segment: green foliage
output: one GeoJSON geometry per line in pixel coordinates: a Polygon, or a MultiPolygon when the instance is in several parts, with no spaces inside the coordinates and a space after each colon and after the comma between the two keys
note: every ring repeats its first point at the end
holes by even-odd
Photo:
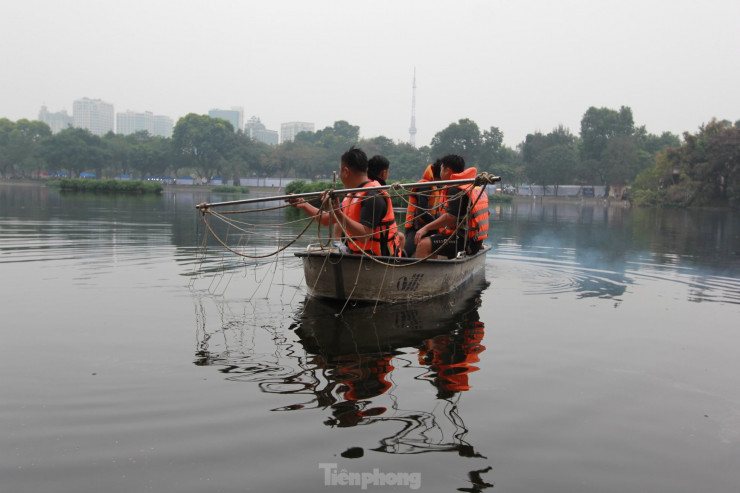
{"type": "Polygon", "coordinates": [[[230,122],[222,119],[191,113],[184,117],[180,118],[173,129],[172,143],[176,154],[183,158],[193,166],[203,178],[209,181],[215,176],[221,172],[226,162],[226,158],[234,146],[234,129],[230,122]]]}
{"type": "Polygon", "coordinates": [[[63,178],[56,181],[50,182],[49,186],[54,186],[59,188],[64,191],[79,192],[121,193],[139,194],[146,193],[161,193],[163,189],[162,183],[146,181],[105,179],[101,180],[95,179],[63,178]]]}
{"type": "Polygon", "coordinates": [[[478,157],[482,141],[482,137],[478,125],[470,119],[460,119],[457,123],[453,123],[443,130],[437,133],[432,140],[431,144],[432,154],[437,157],[441,157],[448,154],[456,154],[462,156],[471,165],[478,157]]]}
{"type": "MultiPolygon", "coordinates": [[[[285,190],[287,194],[292,194],[309,193],[325,191],[333,188],[331,181],[321,181],[307,182],[304,180],[294,180],[286,186],[285,190]]],[[[336,189],[340,189],[344,187],[338,182],[336,189]]]]}
{"type": "Polygon", "coordinates": [[[51,135],[50,128],[45,123],[23,119],[14,123],[4,117],[0,122],[0,177],[7,177],[14,176],[26,170],[31,171],[37,171],[41,169],[42,164],[37,155],[39,144],[43,139],[51,135]]]}
{"type": "Polygon", "coordinates": [[[584,115],[581,121],[581,134],[583,158],[600,161],[610,141],[616,136],[632,136],[634,132],[634,123],[631,108],[623,106],[617,111],[606,108],[600,108],[590,107],[584,115]]]}
{"type": "Polygon", "coordinates": [[[512,195],[498,193],[494,194],[488,194],[489,199],[489,203],[502,203],[507,204],[512,202],[514,198],[512,195]]]}
{"type": "MultiPolygon", "coordinates": [[[[685,133],[682,140],[668,131],[658,135],[649,134],[644,126],[635,128],[631,108],[623,106],[618,110],[590,107],[582,117],[580,137],[561,126],[546,134],[538,132],[531,134],[514,150],[503,145],[503,133],[494,126],[482,131],[471,119],[460,119],[437,133],[429,146],[415,148],[404,142],[395,142],[383,135],[360,140],[360,127],[341,120],[317,132],[301,132],[294,141],[272,146],[254,141],[241,132],[234,132],[230,123],[203,115],[189,114],[178,121],[171,139],[150,136],[146,131],[124,136],[110,133],[101,138],[79,128],[69,128],[52,135],[48,126],[40,122],[0,118],[0,177],[36,177],[42,171],[65,173],[74,178],[84,171],[94,171],[97,178],[129,174],[136,177],[189,174],[209,180],[218,175],[239,187],[239,177],[262,177],[307,178],[299,193],[332,188],[328,179],[337,171],[341,154],[353,145],[361,147],[369,157],[379,153],[388,158],[391,164],[389,181],[417,181],[429,163],[448,153],[462,154],[469,166],[502,176],[504,183],[520,184],[528,181],[556,189],[559,184],[630,184],[636,201],[677,205],[736,204],[740,201],[740,123],[713,120],[694,135],[685,133]]],[[[302,181],[295,181],[289,187],[297,188],[302,181]]]]}
{"type": "Polygon", "coordinates": [[[249,194],[250,192],[249,187],[221,185],[223,186],[216,186],[212,187],[212,191],[222,193],[234,193],[249,194]]]}
{"type": "Polygon", "coordinates": [[[639,173],[632,184],[632,188],[634,191],[655,190],[659,190],[661,183],[661,176],[656,166],[652,168],[649,168],[639,173]]]}
{"type": "MultiPolygon", "coordinates": [[[[79,128],[67,128],[41,141],[39,151],[40,155],[45,159],[48,171],[69,171],[74,178],[86,170],[100,169],[106,156],[106,152],[100,137],[94,135],[87,130],[79,128]]],[[[102,173],[98,172],[97,177],[102,173]]]]}
{"type": "Polygon", "coordinates": [[[737,203],[740,186],[740,127],[727,121],[712,120],[695,134],[684,133],[684,144],[679,147],[670,147],[658,155],[653,169],[640,175],[638,185],[639,194],[634,194],[639,204],[656,204],[684,207],[698,205],[733,205],[737,203]]]}

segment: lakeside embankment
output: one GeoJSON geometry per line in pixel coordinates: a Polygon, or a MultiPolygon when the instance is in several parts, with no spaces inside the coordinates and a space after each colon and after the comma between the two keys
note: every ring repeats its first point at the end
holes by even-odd
{"type": "MultiPolygon", "coordinates": [[[[515,195],[512,200],[518,203],[529,202],[536,202],[552,204],[560,203],[567,204],[581,204],[593,206],[630,207],[630,203],[625,200],[611,199],[607,199],[603,197],[565,197],[543,196],[529,196],[515,195]]],[[[187,185],[163,184],[163,193],[218,191],[219,185],[187,185]]],[[[281,195],[285,194],[285,187],[257,187],[249,186],[249,194],[240,194],[244,195],[267,196],[274,195],[281,195]]],[[[46,180],[18,179],[0,179],[0,185],[23,186],[42,186],[46,185],[46,180]]]]}

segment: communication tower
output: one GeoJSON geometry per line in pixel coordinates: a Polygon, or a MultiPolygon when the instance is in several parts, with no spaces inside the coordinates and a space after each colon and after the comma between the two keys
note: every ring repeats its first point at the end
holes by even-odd
{"type": "Polygon", "coordinates": [[[410,137],[409,142],[411,146],[415,147],[415,137],[416,133],[415,118],[415,94],[416,88],[415,71],[414,67],[414,73],[412,89],[412,105],[411,118],[411,122],[409,130],[410,137]]]}

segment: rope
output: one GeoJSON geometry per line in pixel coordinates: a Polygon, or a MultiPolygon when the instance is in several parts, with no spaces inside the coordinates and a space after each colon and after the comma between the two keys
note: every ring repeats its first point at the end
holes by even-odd
{"type": "MultiPolygon", "coordinates": [[[[277,210],[294,206],[290,204],[282,204],[277,206],[256,209],[227,211],[216,212],[204,203],[197,206],[201,211],[205,227],[218,243],[227,250],[241,257],[257,259],[269,257],[280,253],[292,245],[306,233],[313,220],[317,220],[317,236],[322,250],[330,246],[332,242],[333,229],[338,228],[344,236],[346,241],[352,243],[359,254],[380,265],[397,268],[413,266],[435,256],[451,241],[456,240],[459,232],[467,226],[468,220],[475,203],[468,202],[468,209],[463,217],[458,219],[455,232],[451,235],[435,250],[425,257],[413,261],[400,264],[393,261],[386,261],[372,255],[361,249],[357,241],[372,237],[373,233],[354,237],[350,235],[345,225],[339,221],[338,210],[333,207],[333,199],[335,195],[335,188],[325,190],[318,213],[307,220],[306,225],[300,233],[277,250],[261,255],[250,255],[236,250],[228,245],[213,229],[208,219],[209,214],[240,231],[245,234],[259,235],[256,231],[249,231],[245,227],[262,228],[271,226],[264,224],[256,224],[227,219],[227,215],[262,212],[277,210]],[[329,215],[329,226],[330,233],[326,241],[322,240],[322,229],[321,218],[325,212],[329,215]]],[[[474,179],[473,186],[481,186],[484,194],[486,185],[500,181],[500,177],[486,172],[482,172],[474,179]]],[[[399,182],[394,182],[388,191],[403,199],[408,207],[409,201],[406,197],[411,194],[412,189],[399,182]]],[[[413,192],[414,193],[432,195],[445,189],[454,188],[458,185],[447,185],[439,188],[413,192]]],[[[467,193],[467,189],[461,189],[459,193],[447,198],[454,201],[467,193]]],[[[467,248],[468,237],[466,233],[464,247],[467,248]]],[[[365,196],[360,200],[367,200],[374,197],[365,196]]],[[[298,220],[281,224],[292,224],[298,220]]],[[[422,210],[433,210],[431,209],[418,208],[422,210]]],[[[269,237],[268,233],[261,236],[269,237]]],[[[397,232],[400,228],[396,224],[397,232]]],[[[434,186],[432,181],[429,186],[434,186]]]]}

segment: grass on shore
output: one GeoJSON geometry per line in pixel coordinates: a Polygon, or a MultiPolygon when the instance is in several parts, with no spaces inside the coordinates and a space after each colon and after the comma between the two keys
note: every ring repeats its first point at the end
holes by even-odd
{"type": "Polygon", "coordinates": [[[163,191],[163,186],[160,182],[133,180],[96,179],[76,178],[65,178],[48,182],[48,186],[58,187],[61,191],[86,192],[115,193],[125,193],[136,194],[151,193],[158,194],[163,191]]]}

